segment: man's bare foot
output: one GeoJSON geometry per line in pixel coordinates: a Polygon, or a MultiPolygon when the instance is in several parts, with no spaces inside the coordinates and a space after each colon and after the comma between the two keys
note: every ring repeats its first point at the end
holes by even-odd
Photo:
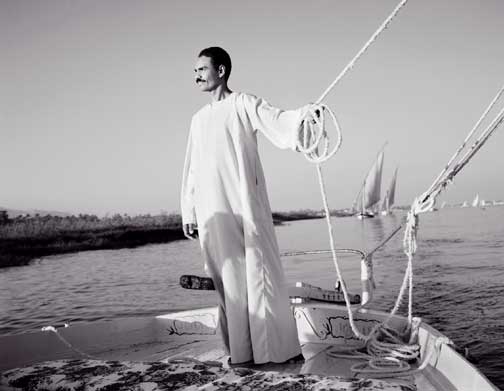
{"type": "Polygon", "coordinates": [[[231,357],[229,357],[227,361],[228,366],[231,367],[235,367],[246,366],[255,365],[254,360],[250,360],[243,362],[237,363],[233,363],[231,359],[231,357]]]}
{"type": "Polygon", "coordinates": [[[285,361],[284,363],[287,364],[295,364],[302,363],[305,361],[304,357],[301,352],[300,354],[285,361]]]}

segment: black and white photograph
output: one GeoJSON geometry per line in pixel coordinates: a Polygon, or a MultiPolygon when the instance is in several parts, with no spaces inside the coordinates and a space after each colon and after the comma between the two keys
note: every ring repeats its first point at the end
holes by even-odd
{"type": "Polygon", "coordinates": [[[0,391],[222,391],[226,390],[311,391],[497,391],[504,388],[504,4],[501,0],[276,0],[272,1],[94,0],[0,0],[0,391]]]}

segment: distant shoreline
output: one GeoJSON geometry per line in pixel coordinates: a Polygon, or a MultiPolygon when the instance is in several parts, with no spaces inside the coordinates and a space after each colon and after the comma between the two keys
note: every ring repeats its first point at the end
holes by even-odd
{"type": "MultiPolygon", "coordinates": [[[[148,215],[132,217],[118,215],[108,218],[100,219],[94,215],[64,216],[19,216],[12,219],[8,218],[3,220],[0,225],[0,268],[27,265],[34,259],[46,256],[94,250],[133,248],[148,244],[165,243],[185,239],[182,230],[181,219],[179,215],[172,215],[152,216],[148,215]]],[[[323,218],[321,211],[303,210],[292,212],[273,212],[274,225],[279,225],[291,221],[323,218]]],[[[330,215],[341,216],[348,216],[349,212],[335,211],[330,215]]]]}

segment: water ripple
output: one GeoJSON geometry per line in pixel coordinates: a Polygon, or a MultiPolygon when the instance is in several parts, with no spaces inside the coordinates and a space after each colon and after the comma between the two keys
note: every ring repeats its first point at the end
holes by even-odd
{"type": "MultiPolygon", "coordinates": [[[[37,330],[45,325],[99,321],[127,317],[141,317],[217,304],[217,297],[213,293],[183,290],[178,283],[180,274],[203,274],[203,267],[197,242],[181,241],[168,244],[146,246],[133,249],[94,251],[43,258],[26,267],[17,267],[0,270],[0,310],[4,316],[0,320],[0,336],[37,330]]],[[[454,209],[422,215],[418,243],[419,248],[414,261],[415,278],[414,313],[451,338],[461,348],[468,347],[479,368],[498,386],[504,389],[504,284],[504,239],[504,208],[489,208],[485,211],[454,209]]],[[[400,233],[374,255],[376,287],[374,305],[376,309],[390,310],[395,300],[406,265],[406,259],[402,249],[402,236],[400,233]]],[[[401,221],[401,214],[361,222],[351,218],[333,219],[338,247],[370,250],[384,239],[401,221]]],[[[331,289],[336,281],[331,255],[291,257],[283,260],[288,282],[304,281],[331,289]]],[[[306,234],[324,230],[323,220],[296,222],[276,229],[281,249],[303,250],[328,248],[327,238],[323,235],[306,234]]],[[[341,261],[346,281],[353,292],[360,292],[359,260],[342,257],[341,261]]],[[[406,302],[400,307],[403,314],[406,310],[406,302]]]]}

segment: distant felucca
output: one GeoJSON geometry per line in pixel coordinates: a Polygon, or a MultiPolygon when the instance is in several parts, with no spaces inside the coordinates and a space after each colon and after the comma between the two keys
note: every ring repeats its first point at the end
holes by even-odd
{"type": "Polygon", "coordinates": [[[360,219],[374,217],[376,210],[375,210],[380,200],[382,173],[384,155],[383,148],[378,155],[376,160],[367,175],[354,201],[352,208],[356,213],[357,217],[360,219]]]}
{"type": "Polygon", "coordinates": [[[398,168],[396,168],[390,183],[383,200],[381,207],[381,214],[384,215],[389,215],[391,212],[392,214],[391,209],[394,204],[395,200],[395,191],[397,178],[397,174],[398,168]]]}
{"type": "Polygon", "coordinates": [[[472,203],[473,208],[474,207],[478,207],[479,205],[479,194],[477,194],[472,203]]]}

